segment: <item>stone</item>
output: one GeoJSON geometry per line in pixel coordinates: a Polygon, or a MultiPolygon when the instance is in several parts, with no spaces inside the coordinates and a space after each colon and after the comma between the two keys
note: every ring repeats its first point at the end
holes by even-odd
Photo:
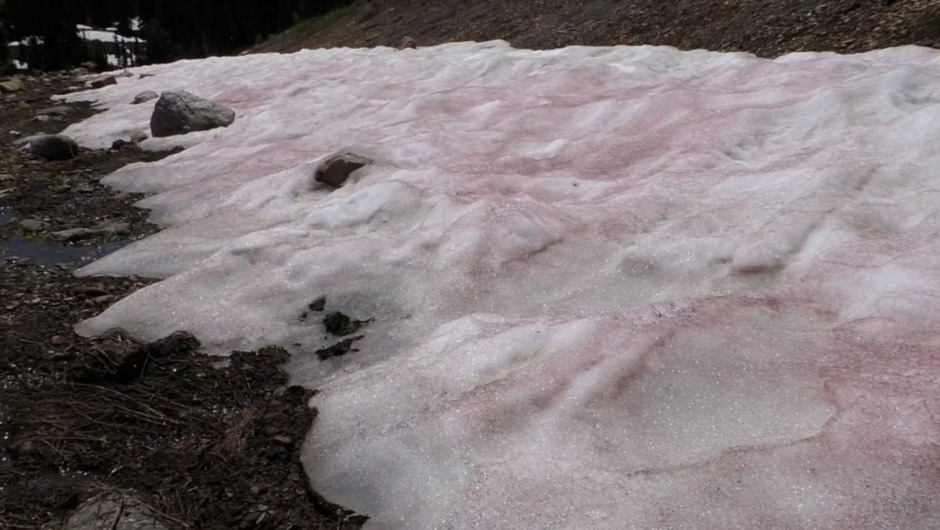
{"type": "Polygon", "coordinates": [[[145,91],[137,94],[133,99],[131,103],[134,104],[140,104],[158,98],[159,96],[156,92],[152,91],[145,91]]]}
{"type": "Polygon", "coordinates": [[[372,160],[354,153],[346,152],[329,157],[320,163],[316,168],[314,178],[316,182],[320,182],[336,188],[340,187],[345,184],[352,172],[372,163],[372,160]]]}
{"type": "Polygon", "coordinates": [[[7,93],[13,92],[17,92],[23,89],[23,83],[21,79],[15,78],[11,78],[5,81],[0,82],[0,92],[7,93]]]}
{"type": "Polygon", "coordinates": [[[290,447],[293,443],[293,439],[287,435],[282,434],[280,435],[276,435],[271,438],[275,443],[290,447]]]}
{"type": "Polygon", "coordinates": [[[50,343],[54,346],[59,346],[63,345],[67,342],[66,338],[60,335],[55,335],[50,338],[50,343]]]}
{"type": "Polygon", "coordinates": [[[41,135],[29,138],[28,148],[31,153],[47,160],[67,160],[75,157],[80,151],[78,144],[68,136],[60,134],[52,135],[41,135]]]}
{"type": "Polygon", "coordinates": [[[94,230],[96,232],[103,232],[116,235],[127,235],[130,231],[130,224],[123,221],[108,221],[98,225],[94,230]]]}
{"type": "Polygon", "coordinates": [[[91,61],[87,61],[85,62],[84,62],[79,65],[80,67],[85,69],[88,71],[95,71],[97,70],[97,66],[95,62],[91,61]]]}
{"type": "Polygon", "coordinates": [[[114,141],[110,147],[111,150],[119,150],[125,146],[127,145],[131,145],[131,143],[126,140],[122,139],[118,139],[114,141]]]}
{"type": "Polygon", "coordinates": [[[82,76],[89,75],[90,71],[86,68],[82,67],[77,67],[69,71],[70,74],[74,76],[82,76]]]}
{"type": "Polygon", "coordinates": [[[51,120],[51,117],[47,115],[38,115],[34,117],[33,117],[31,121],[36,122],[43,122],[41,123],[47,122],[51,120]]]}
{"type": "Polygon", "coordinates": [[[207,130],[230,125],[235,120],[235,112],[226,106],[201,98],[185,91],[164,92],[156,102],[150,123],[152,137],[164,137],[185,134],[190,132],[207,130]]]}
{"type": "Polygon", "coordinates": [[[399,49],[416,49],[417,45],[416,41],[413,37],[409,36],[404,36],[400,44],[399,49]]]}
{"type": "Polygon", "coordinates": [[[130,135],[130,140],[135,143],[139,143],[145,140],[149,137],[145,131],[139,130],[135,130],[130,135]]]}
{"type": "Polygon", "coordinates": [[[72,112],[73,108],[65,105],[60,105],[56,106],[50,107],[37,111],[39,115],[64,116],[72,112]]]}
{"type": "Polygon", "coordinates": [[[50,233],[50,236],[53,240],[67,242],[76,241],[88,238],[93,235],[96,231],[85,228],[73,228],[50,233]]]}
{"type": "Polygon", "coordinates": [[[167,530],[167,528],[144,504],[125,494],[114,493],[100,495],[87,500],[74,511],[61,528],[65,530],[167,530]]]}
{"type": "Polygon", "coordinates": [[[90,83],[91,88],[96,88],[94,89],[102,88],[106,86],[115,85],[117,84],[117,80],[115,76],[110,76],[95,80],[90,83]]]}
{"type": "Polygon", "coordinates": [[[42,230],[48,225],[45,222],[37,219],[24,219],[19,222],[19,225],[25,230],[31,232],[37,232],[42,230]]]}

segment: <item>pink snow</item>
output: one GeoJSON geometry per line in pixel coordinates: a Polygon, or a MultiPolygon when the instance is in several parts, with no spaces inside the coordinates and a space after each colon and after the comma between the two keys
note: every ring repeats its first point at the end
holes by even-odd
{"type": "Polygon", "coordinates": [[[194,332],[212,353],[280,344],[295,354],[288,367],[295,382],[322,389],[312,404],[321,410],[303,455],[315,487],[330,500],[371,516],[370,528],[940,528],[940,216],[940,51],[909,46],[859,55],[795,54],[771,61],[745,55],[646,47],[586,48],[533,52],[493,43],[462,43],[407,51],[338,49],[191,61],[133,69],[153,77],[119,79],[119,85],[70,97],[97,100],[107,111],[65,131],[84,145],[102,147],[148,124],[150,106],[129,104],[138,91],[183,89],[233,107],[239,116],[229,128],[145,141],[148,149],[184,145],[187,150],[158,162],[126,167],[105,180],[119,189],[148,192],[145,205],[165,230],[86,267],[81,274],[135,274],[163,278],[78,327],[90,335],[118,325],[149,341],[182,328],[194,332]],[[328,309],[371,319],[355,352],[321,362],[312,352],[333,342],[300,313],[317,296],[326,296],[328,309]],[[312,182],[316,162],[342,149],[376,160],[337,191],[312,182]]]}

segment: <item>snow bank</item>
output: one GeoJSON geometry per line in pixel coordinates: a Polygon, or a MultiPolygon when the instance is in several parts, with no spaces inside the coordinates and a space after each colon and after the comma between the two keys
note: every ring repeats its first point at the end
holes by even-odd
{"type": "Polygon", "coordinates": [[[148,123],[150,106],[129,104],[138,91],[183,89],[233,107],[239,116],[229,128],[144,142],[151,149],[183,144],[189,149],[156,163],[128,166],[105,179],[115,188],[152,193],[141,203],[166,230],[83,268],[82,274],[135,274],[163,278],[78,327],[85,334],[121,325],[145,340],[190,329],[213,351],[281,344],[295,354],[290,367],[295,381],[319,387],[319,417],[304,457],[316,488],[331,500],[371,515],[373,528],[928,528],[940,521],[937,415],[940,411],[940,223],[940,83],[940,59],[936,50],[908,47],[857,55],[793,54],[771,62],[746,55],[645,47],[520,51],[497,42],[399,51],[338,49],[181,62],[133,70],[154,75],[70,98],[96,99],[109,110],[65,131],[87,146],[103,147],[148,123]],[[306,305],[325,295],[328,309],[370,319],[354,352],[321,362],[312,352],[332,343],[306,305]],[[315,163],[341,149],[375,159],[339,191],[312,182],[315,163]]]}

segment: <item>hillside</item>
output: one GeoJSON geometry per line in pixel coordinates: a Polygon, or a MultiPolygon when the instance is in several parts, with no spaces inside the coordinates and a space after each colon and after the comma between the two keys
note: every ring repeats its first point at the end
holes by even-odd
{"type": "Polygon", "coordinates": [[[456,41],[506,40],[518,48],[545,49],[575,45],[668,45],[683,49],[703,48],[718,51],[748,51],[767,58],[794,51],[833,51],[849,53],[909,44],[940,47],[940,4],[932,0],[833,1],[793,0],[685,0],[669,3],[652,0],[588,0],[580,3],[563,0],[528,0],[507,2],[500,0],[359,0],[350,7],[306,21],[254,48],[252,52],[292,52],[303,48],[397,46],[405,35],[413,37],[421,47],[456,41]]]}

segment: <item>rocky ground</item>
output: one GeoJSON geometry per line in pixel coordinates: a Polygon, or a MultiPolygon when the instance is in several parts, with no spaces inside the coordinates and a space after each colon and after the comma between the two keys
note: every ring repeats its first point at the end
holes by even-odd
{"type": "Polygon", "coordinates": [[[940,47],[940,4],[935,0],[691,0],[587,0],[576,2],[561,0],[359,0],[347,9],[304,23],[254,48],[255,52],[289,52],[304,48],[343,46],[399,46],[405,36],[413,37],[418,45],[432,45],[446,42],[503,39],[520,48],[543,49],[574,45],[668,45],[683,49],[705,48],[716,51],[745,51],[769,58],[795,51],[832,51],[851,53],[907,44],[940,47]]]}
{"type": "Polygon", "coordinates": [[[70,161],[47,161],[20,150],[14,142],[31,134],[56,132],[95,111],[86,105],[61,105],[48,99],[82,84],[71,74],[53,74],[41,77],[17,79],[0,98],[0,528],[332,528],[358,528],[363,519],[326,502],[311,490],[298,458],[301,443],[317,412],[306,405],[312,393],[302,387],[287,387],[287,376],[278,369],[289,356],[277,348],[235,353],[224,365],[199,353],[196,339],[182,333],[150,345],[137,343],[118,330],[91,340],[74,335],[71,325],[96,313],[152,281],[141,278],[78,278],[72,273],[84,263],[156,231],[146,220],[146,212],[132,206],[141,196],[116,193],[98,183],[101,177],[130,162],[156,160],[170,153],[148,153],[131,144],[115,150],[83,150],[70,161]]]}
{"type": "MultiPolygon", "coordinates": [[[[0,528],[356,528],[364,519],[328,503],[311,490],[297,458],[299,446],[317,412],[306,407],[310,391],[288,386],[279,368],[287,354],[275,348],[236,353],[224,364],[200,354],[195,339],[182,333],[150,345],[139,344],[118,330],[93,340],[76,336],[70,327],[152,281],[144,278],[82,278],[72,275],[81,264],[157,230],[133,204],[140,197],[117,193],[100,185],[98,179],[126,163],[160,158],[168,153],[145,153],[132,144],[116,150],[82,151],[73,160],[49,162],[24,153],[13,144],[30,134],[55,132],[95,111],[87,106],[57,104],[48,98],[82,85],[73,73],[0,81],[0,483],[0,528]]],[[[518,47],[547,48],[568,45],[651,44],[775,55],[793,51],[826,50],[853,52],[904,44],[940,46],[940,5],[934,0],[833,1],[779,0],[685,0],[676,2],[600,0],[573,3],[560,0],[360,0],[348,9],[305,23],[257,47],[255,51],[293,51],[303,47],[397,45],[409,35],[421,46],[460,40],[506,39],[518,47]]]]}

